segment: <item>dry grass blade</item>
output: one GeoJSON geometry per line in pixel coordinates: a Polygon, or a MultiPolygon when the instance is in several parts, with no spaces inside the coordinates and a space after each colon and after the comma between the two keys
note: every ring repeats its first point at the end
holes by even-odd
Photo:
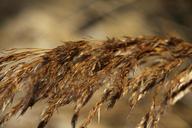
{"type": "Polygon", "coordinates": [[[141,37],[135,38],[127,37],[121,40],[117,39],[110,39],[105,41],[91,42],[87,41],[67,42],[63,45],[53,49],[12,49],[1,52],[0,57],[0,110],[5,113],[1,117],[0,124],[2,124],[9,120],[12,116],[18,113],[22,116],[30,106],[31,107],[40,100],[46,99],[48,106],[42,114],[41,122],[39,123],[38,128],[44,128],[53,114],[59,107],[66,105],[72,102],[76,103],[73,116],[71,122],[73,128],[75,128],[78,118],[80,110],[87,104],[95,92],[102,87],[104,93],[101,98],[90,111],[87,118],[80,127],[84,128],[88,125],[103,104],[107,103],[107,108],[112,108],[119,99],[123,96],[129,96],[131,109],[148,93],[161,90],[159,101],[155,95],[150,111],[143,117],[143,118],[137,127],[142,128],[149,128],[156,127],[161,116],[169,106],[174,104],[185,95],[190,92],[192,85],[192,45],[182,40],[174,38],[148,37],[141,37]],[[6,113],[4,112],[8,106],[12,104],[14,104],[10,110],[6,113]],[[14,100],[19,96],[19,100],[14,100]]]}

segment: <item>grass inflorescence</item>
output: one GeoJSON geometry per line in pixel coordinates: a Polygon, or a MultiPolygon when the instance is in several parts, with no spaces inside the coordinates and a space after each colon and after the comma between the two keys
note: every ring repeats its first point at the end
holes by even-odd
{"type": "Polygon", "coordinates": [[[59,107],[64,106],[72,102],[75,103],[74,112],[71,122],[72,127],[75,128],[79,115],[81,109],[89,102],[96,91],[102,88],[103,92],[102,96],[98,100],[89,112],[87,117],[84,122],[83,121],[79,128],[86,128],[100,108],[104,105],[108,108],[112,108],[119,99],[124,96],[129,96],[129,103],[132,111],[138,102],[148,93],[154,93],[153,101],[149,110],[136,127],[139,128],[152,128],[157,126],[161,116],[169,106],[173,105],[184,96],[191,91],[192,85],[192,44],[176,38],[148,37],[138,37],[134,38],[130,37],[126,37],[123,39],[109,39],[105,41],[83,41],[66,42],[61,46],[51,49],[15,49],[5,50],[0,53],[0,109],[3,113],[0,119],[0,124],[3,124],[13,116],[17,114],[23,115],[29,107],[31,107],[38,101],[45,99],[48,104],[47,108],[43,112],[38,128],[44,128],[54,113],[59,107]],[[15,98],[19,94],[21,95],[15,102],[15,98]],[[6,110],[10,105],[12,109],[6,110]]]}

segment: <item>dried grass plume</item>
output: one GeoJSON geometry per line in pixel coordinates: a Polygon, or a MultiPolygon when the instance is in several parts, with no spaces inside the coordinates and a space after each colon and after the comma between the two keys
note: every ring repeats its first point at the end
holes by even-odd
{"type": "Polygon", "coordinates": [[[44,128],[54,113],[59,107],[64,106],[72,102],[75,102],[74,110],[74,114],[71,121],[72,127],[75,128],[78,118],[80,110],[90,101],[94,93],[99,89],[103,88],[103,94],[90,111],[86,119],[80,126],[80,128],[85,128],[91,121],[94,116],[103,105],[111,109],[119,99],[124,96],[129,96],[129,101],[131,109],[134,109],[135,105],[148,93],[154,93],[153,101],[148,113],[143,117],[136,127],[139,128],[153,128],[157,126],[161,116],[169,106],[173,105],[184,96],[191,91],[192,85],[192,44],[176,38],[148,37],[140,37],[134,38],[130,37],[126,37],[123,39],[109,39],[105,41],[96,41],[92,42],[83,40],[74,42],[65,42],[64,44],[53,49],[16,49],[2,50],[0,54],[0,109],[3,113],[0,118],[0,124],[3,124],[16,114],[24,115],[28,108],[33,106],[38,101],[45,99],[48,105],[45,111],[43,113],[38,128],[44,128]],[[10,105],[11,107],[8,112],[4,112],[10,105]]]}

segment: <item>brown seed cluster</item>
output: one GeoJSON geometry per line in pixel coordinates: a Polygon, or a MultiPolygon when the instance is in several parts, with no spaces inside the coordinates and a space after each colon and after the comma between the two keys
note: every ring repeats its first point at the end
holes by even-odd
{"type": "Polygon", "coordinates": [[[123,39],[109,39],[105,41],[97,41],[93,42],[89,41],[66,42],[61,46],[51,49],[15,49],[5,50],[0,53],[0,110],[5,113],[0,118],[0,124],[2,124],[9,120],[13,115],[18,114],[23,115],[29,107],[31,107],[40,100],[46,99],[48,105],[46,109],[43,113],[38,128],[44,128],[53,114],[59,107],[64,106],[72,102],[75,102],[74,110],[74,114],[71,121],[72,127],[75,128],[78,118],[80,110],[87,104],[97,90],[101,88],[103,89],[103,94],[90,111],[86,119],[80,126],[81,128],[85,128],[91,121],[102,105],[107,105],[107,108],[112,108],[119,99],[124,96],[129,96],[129,100],[131,109],[148,93],[154,93],[153,101],[149,112],[143,117],[141,121],[136,127],[141,128],[156,128],[161,115],[165,112],[167,108],[175,103],[185,95],[191,91],[192,85],[192,44],[186,42],[180,39],[174,38],[150,37],[140,37],[134,38],[130,37],[126,37],[123,39]],[[8,112],[4,111],[12,105],[8,112]]]}

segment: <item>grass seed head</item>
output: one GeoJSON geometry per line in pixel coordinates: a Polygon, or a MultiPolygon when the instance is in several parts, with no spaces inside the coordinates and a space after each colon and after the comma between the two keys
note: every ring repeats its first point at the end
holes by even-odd
{"type": "Polygon", "coordinates": [[[13,49],[2,51],[0,55],[0,109],[3,113],[9,105],[13,104],[11,109],[8,112],[3,114],[0,119],[0,124],[2,124],[18,113],[22,116],[30,106],[31,107],[40,100],[46,99],[48,105],[42,114],[41,120],[37,128],[44,128],[54,113],[59,107],[64,106],[72,102],[75,102],[74,113],[71,122],[73,128],[75,128],[78,118],[80,110],[90,101],[94,93],[99,89],[104,89],[102,95],[95,105],[90,111],[86,120],[82,123],[81,128],[87,127],[93,118],[100,109],[103,104],[107,104],[107,108],[112,108],[119,99],[123,96],[129,96],[130,106],[133,109],[136,104],[147,94],[155,91],[157,95],[161,95],[161,100],[156,100],[155,96],[148,114],[143,117],[141,121],[136,127],[141,128],[151,128],[156,127],[161,116],[166,110],[170,106],[174,104],[190,91],[192,87],[192,67],[191,63],[192,55],[192,45],[180,39],[174,38],[150,37],[139,37],[135,38],[127,37],[122,40],[113,38],[105,41],[91,42],[88,41],[66,42],[61,46],[51,49],[13,49]],[[22,91],[22,95],[17,102],[13,102],[15,98],[22,91]],[[161,93],[157,93],[160,89],[161,93]]]}

